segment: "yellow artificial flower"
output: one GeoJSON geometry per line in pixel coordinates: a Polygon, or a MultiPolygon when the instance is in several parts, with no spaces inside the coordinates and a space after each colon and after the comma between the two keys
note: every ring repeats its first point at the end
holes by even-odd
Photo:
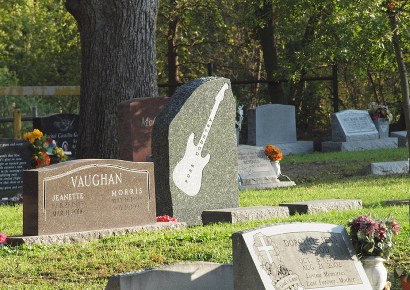
{"type": "Polygon", "coordinates": [[[32,133],[35,139],[43,137],[43,133],[39,130],[38,129],[34,129],[32,133]]]}

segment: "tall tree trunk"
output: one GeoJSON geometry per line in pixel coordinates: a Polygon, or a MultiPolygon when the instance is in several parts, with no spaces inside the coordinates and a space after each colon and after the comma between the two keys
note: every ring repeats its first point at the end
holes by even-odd
{"type": "Polygon", "coordinates": [[[287,104],[283,90],[281,82],[274,82],[274,73],[278,71],[279,67],[276,44],[275,41],[275,34],[274,13],[272,3],[271,1],[265,1],[262,7],[258,9],[256,17],[263,19],[263,23],[262,27],[258,27],[257,31],[260,43],[262,48],[263,54],[264,63],[267,76],[267,80],[269,81],[268,88],[268,92],[270,97],[271,103],[287,104]]]}
{"type": "Polygon", "coordinates": [[[158,97],[156,62],[155,35],[156,26],[157,6],[157,0],[139,0],[135,1],[111,0],[90,0],[86,1],[74,0],[66,0],[66,8],[76,19],[80,32],[82,56],[79,142],[77,156],[79,158],[118,158],[117,126],[116,109],[118,104],[125,100],[142,97],[158,97]]]}
{"type": "MultiPolygon", "coordinates": [[[[398,25],[398,17],[397,13],[392,12],[388,12],[388,15],[390,23],[390,27],[393,33],[392,40],[393,45],[400,78],[402,97],[407,135],[407,141],[409,145],[410,145],[410,109],[409,88],[407,72],[406,66],[403,57],[401,46],[401,42],[398,25]]],[[[408,147],[409,167],[410,165],[410,146],[408,147]]]]}
{"type": "MultiPolygon", "coordinates": [[[[174,16],[173,18],[169,20],[168,26],[167,43],[167,56],[168,78],[168,82],[171,86],[168,89],[168,93],[171,98],[176,89],[176,84],[180,83],[179,72],[179,58],[177,48],[177,44],[178,20],[178,16],[174,16]]],[[[175,5],[175,1],[171,0],[170,4],[171,10],[174,4],[175,5]]]]}

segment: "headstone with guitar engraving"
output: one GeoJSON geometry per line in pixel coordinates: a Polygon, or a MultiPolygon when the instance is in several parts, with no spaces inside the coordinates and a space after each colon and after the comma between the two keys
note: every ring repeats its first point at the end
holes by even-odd
{"type": "Polygon", "coordinates": [[[194,80],[178,89],[157,117],[153,129],[152,150],[155,168],[157,215],[169,215],[189,224],[200,224],[202,211],[214,209],[237,207],[238,203],[236,133],[235,124],[236,106],[231,89],[230,80],[223,78],[208,77],[194,80]]]}

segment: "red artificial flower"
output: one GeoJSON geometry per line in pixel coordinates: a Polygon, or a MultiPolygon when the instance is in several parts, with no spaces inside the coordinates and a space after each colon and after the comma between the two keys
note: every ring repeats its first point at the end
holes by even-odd
{"type": "Polygon", "coordinates": [[[177,219],[169,216],[167,215],[162,215],[164,216],[160,216],[156,217],[156,221],[159,222],[177,222],[177,219]]]}
{"type": "Polygon", "coordinates": [[[36,166],[34,167],[38,168],[51,165],[50,164],[51,160],[49,156],[46,152],[39,152],[39,153],[36,160],[36,166]]]}

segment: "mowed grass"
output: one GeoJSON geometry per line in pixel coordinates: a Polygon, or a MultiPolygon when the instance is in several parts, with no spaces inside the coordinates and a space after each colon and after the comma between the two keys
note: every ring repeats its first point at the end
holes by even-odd
{"type": "MultiPolygon", "coordinates": [[[[300,156],[287,156],[282,162],[284,168],[288,164],[304,165],[311,172],[312,178],[298,180],[295,187],[255,191],[240,191],[240,206],[269,205],[278,205],[284,202],[324,199],[361,199],[363,203],[363,210],[333,211],[312,215],[298,215],[283,219],[274,219],[232,224],[218,224],[207,226],[197,226],[175,231],[169,230],[150,232],[143,232],[75,244],[45,246],[41,245],[0,248],[0,289],[104,289],[110,275],[139,270],[155,266],[185,261],[206,261],[224,263],[232,263],[232,252],[231,235],[236,232],[264,225],[287,222],[320,222],[345,225],[350,220],[358,215],[371,213],[375,217],[383,218],[391,214],[398,220],[403,229],[396,240],[396,248],[393,256],[387,265],[391,272],[397,259],[410,259],[409,206],[387,206],[384,201],[410,199],[410,179],[408,175],[381,176],[356,175],[359,169],[370,162],[401,160],[407,160],[407,151],[402,149],[392,149],[361,152],[337,153],[317,153],[300,156]],[[319,164],[330,164],[334,170],[318,171],[319,164]],[[337,174],[338,167],[343,174],[337,174]]],[[[0,231],[10,235],[22,235],[22,205],[15,206],[0,206],[0,231]]]]}

